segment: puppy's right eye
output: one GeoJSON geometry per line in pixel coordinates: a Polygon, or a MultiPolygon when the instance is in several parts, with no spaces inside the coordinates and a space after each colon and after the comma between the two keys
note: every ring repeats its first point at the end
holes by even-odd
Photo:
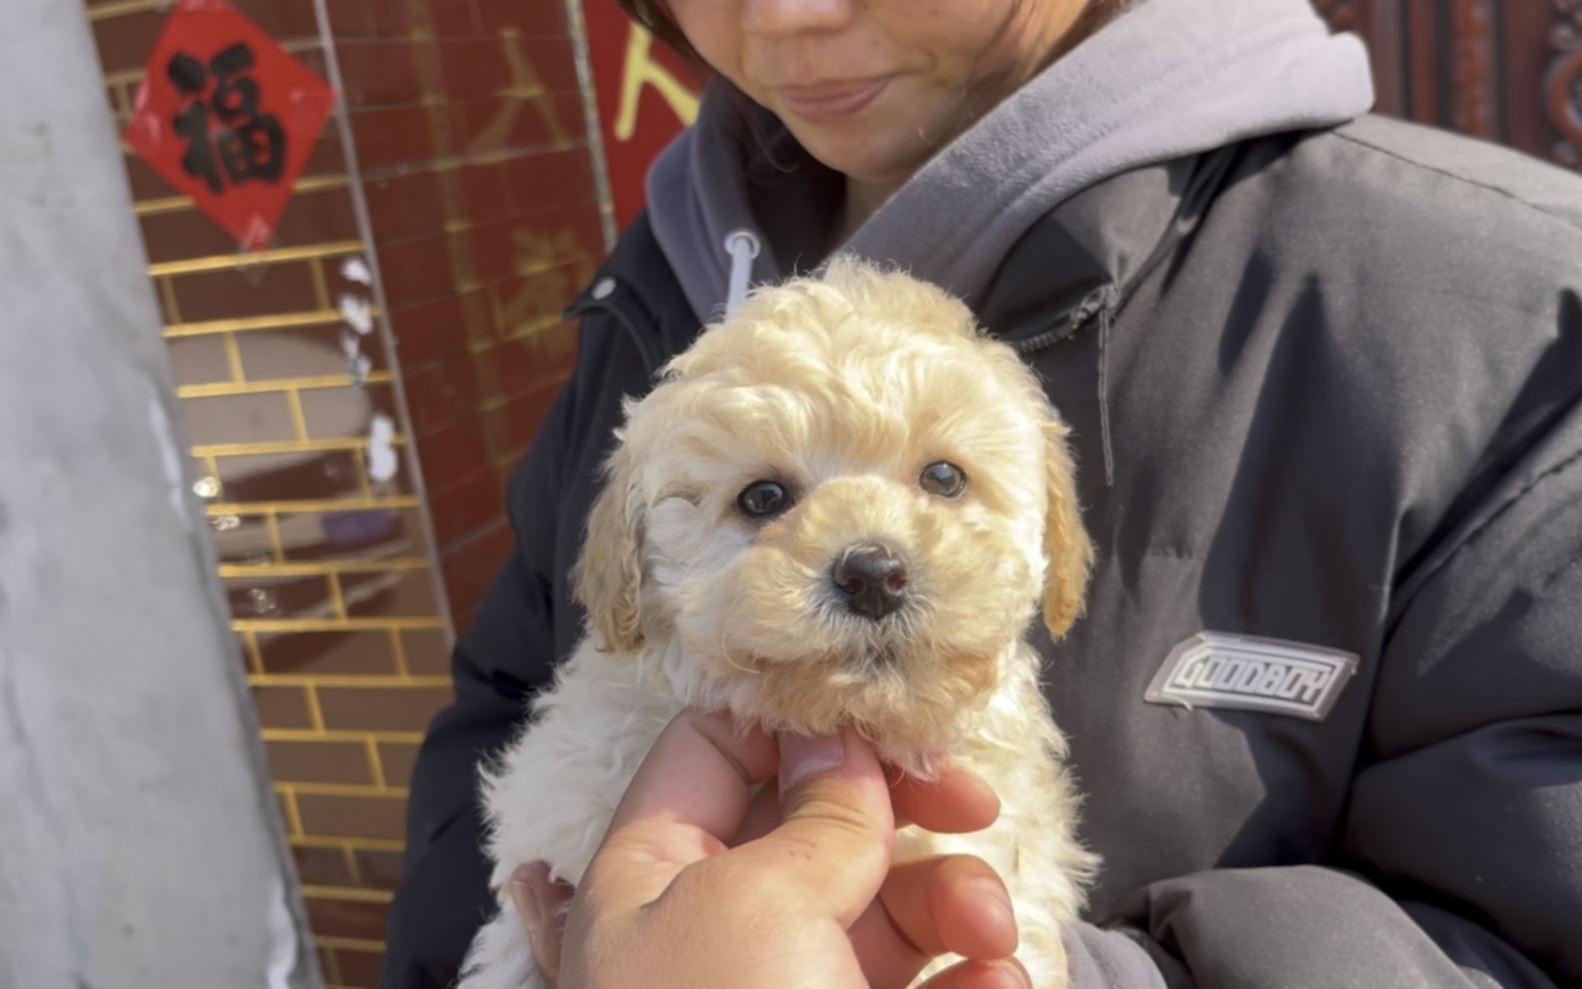
{"type": "Polygon", "coordinates": [[[777,515],[788,509],[793,504],[790,494],[783,485],[772,481],[756,481],[745,488],[738,496],[737,503],[741,511],[750,518],[763,519],[777,515]]]}
{"type": "Polygon", "coordinates": [[[955,498],[961,495],[967,484],[966,475],[958,466],[945,461],[940,461],[931,464],[924,468],[919,480],[920,487],[925,491],[944,498],[955,498]]]}

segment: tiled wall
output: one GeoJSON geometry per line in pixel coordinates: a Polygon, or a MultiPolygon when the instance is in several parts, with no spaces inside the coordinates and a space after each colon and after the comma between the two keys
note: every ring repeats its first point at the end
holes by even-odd
{"type": "MultiPolygon", "coordinates": [[[[502,514],[504,484],[570,368],[576,338],[558,316],[604,254],[603,228],[565,11],[560,0],[327,0],[355,149],[348,154],[331,122],[264,255],[251,257],[130,153],[126,161],[168,341],[237,635],[327,981],[332,986],[374,986],[382,954],[386,906],[398,881],[409,771],[427,721],[449,699],[448,648],[454,631],[465,627],[513,542],[502,514]],[[344,352],[343,295],[369,301],[382,325],[357,343],[370,364],[360,376],[344,352]],[[376,483],[369,471],[370,424],[381,413],[397,423],[394,446],[404,457],[394,479],[376,483]],[[342,273],[354,258],[379,267],[384,294],[342,273]],[[359,192],[366,206],[367,238],[356,217],[359,192]]],[[[87,13],[96,35],[109,102],[123,127],[170,3],[161,0],[90,0],[87,13]]],[[[311,0],[240,0],[234,5],[323,77],[328,69],[311,0]]]]}

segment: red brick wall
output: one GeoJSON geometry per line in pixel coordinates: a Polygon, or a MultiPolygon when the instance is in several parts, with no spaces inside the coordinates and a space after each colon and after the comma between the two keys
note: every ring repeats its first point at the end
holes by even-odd
{"type": "Polygon", "coordinates": [[[605,249],[581,95],[563,4],[498,0],[332,0],[329,9],[392,326],[399,351],[413,437],[423,469],[443,581],[458,630],[465,628],[514,541],[502,516],[504,483],[539,426],[575,355],[574,334],[558,315],[590,276],[605,249]]]}

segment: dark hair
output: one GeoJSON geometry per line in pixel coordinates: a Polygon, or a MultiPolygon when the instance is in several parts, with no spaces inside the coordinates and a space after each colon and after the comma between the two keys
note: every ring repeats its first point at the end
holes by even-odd
{"type": "Polygon", "coordinates": [[[619,4],[631,19],[649,31],[657,38],[685,59],[695,73],[704,74],[710,73],[707,64],[691,45],[663,0],[618,0],[619,4]]]}

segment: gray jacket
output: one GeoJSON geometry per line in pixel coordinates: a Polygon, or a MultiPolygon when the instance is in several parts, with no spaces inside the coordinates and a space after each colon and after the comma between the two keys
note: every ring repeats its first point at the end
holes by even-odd
{"type": "MultiPolygon", "coordinates": [[[[1344,111],[1341,120],[1267,124],[1151,162],[1145,154],[1022,217],[977,285],[954,281],[987,327],[1026,354],[1074,431],[1086,520],[1101,552],[1086,616],[1048,656],[1048,692],[1086,797],[1082,835],[1106,860],[1087,918],[1071,936],[1075,986],[1531,986],[1582,983],[1582,180],[1501,149],[1344,111]]],[[[580,363],[510,491],[520,550],[456,651],[457,704],[437,719],[414,772],[406,883],[394,906],[385,987],[443,985],[486,900],[471,779],[480,753],[505,742],[522,699],[574,645],[582,624],[566,582],[623,393],[639,393],[724,297],[724,264],[701,282],[676,244],[735,220],[727,207],[694,227],[665,225],[639,220],[575,311],[584,320],[580,363]]],[[[742,150],[744,202],[780,261],[762,280],[819,259],[808,200],[832,209],[830,176],[773,133],[742,150]],[[772,170],[754,166],[763,147],[780,156],[772,170]]]]}

